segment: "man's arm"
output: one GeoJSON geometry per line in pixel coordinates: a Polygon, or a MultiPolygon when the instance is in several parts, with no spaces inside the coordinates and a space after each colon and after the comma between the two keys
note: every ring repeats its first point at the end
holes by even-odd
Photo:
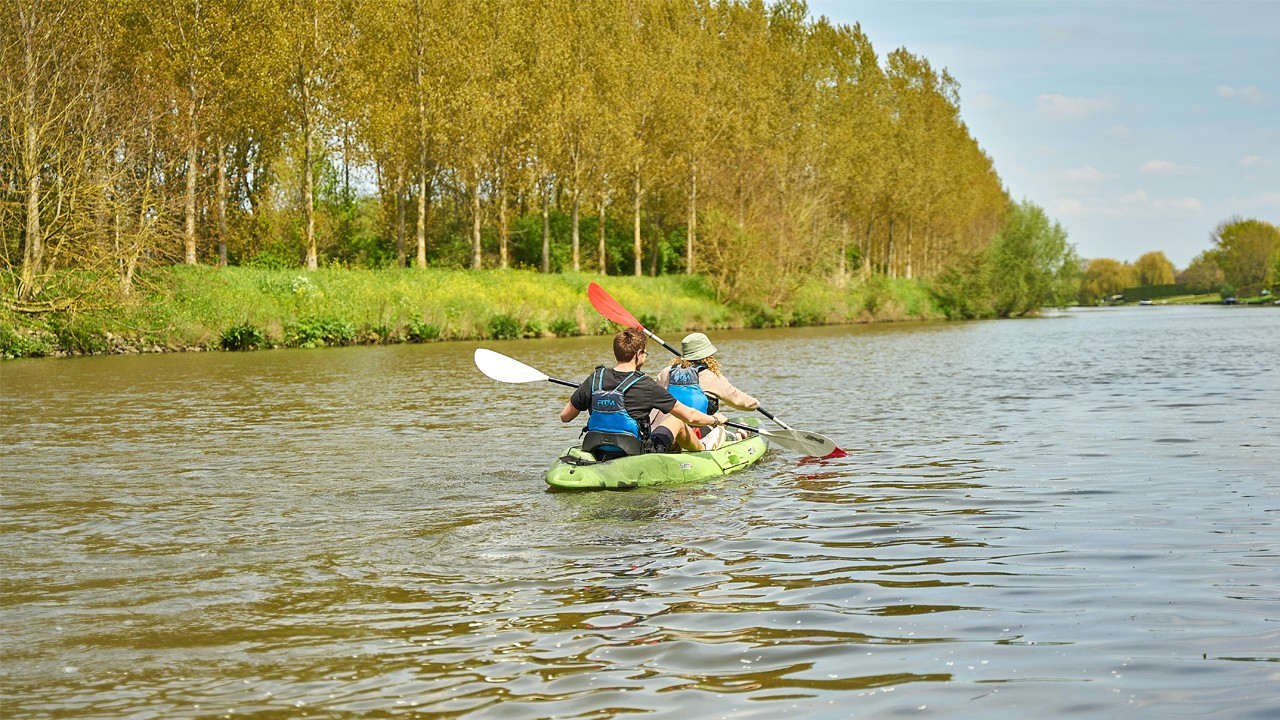
{"type": "Polygon", "coordinates": [[[694,409],[677,401],[672,409],[671,414],[691,425],[700,426],[711,426],[722,425],[727,422],[727,417],[719,412],[712,416],[694,409]]]}
{"type": "Polygon", "coordinates": [[[568,402],[561,412],[560,418],[564,424],[572,421],[578,417],[581,411],[576,408],[571,402],[568,402]]]}

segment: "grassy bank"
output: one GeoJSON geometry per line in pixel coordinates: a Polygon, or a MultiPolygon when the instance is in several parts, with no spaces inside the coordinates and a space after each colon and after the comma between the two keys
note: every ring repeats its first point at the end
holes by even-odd
{"type": "Polygon", "coordinates": [[[180,266],[160,269],[141,279],[130,298],[89,295],[63,312],[32,315],[0,309],[0,355],[10,358],[52,355],[247,349],[601,334],[614,330],[588,303],[586,288],[595,279],[652,330],[669,331],[931,319],[942,317],[927,290],[918,282],[878,278],[842,289],[829,282],[810,281],[788,301],[775,305],[718,302],[702,277],[605,277],[589,274],[545,275],[529,271],[379,270],[321,270],[313,272],[236,267],[180,266]]]}

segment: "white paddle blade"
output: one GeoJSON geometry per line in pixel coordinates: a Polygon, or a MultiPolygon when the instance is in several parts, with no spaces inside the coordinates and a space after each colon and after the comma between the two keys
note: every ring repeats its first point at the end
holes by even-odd
{"type": "Polygon", "coordinates": [[[836,447],[835,442],[828,438],[819,434],[800,430],[761,430],[760,433],[771,441],[800,453],[816,457],[823,457],[831,453],[836,447]]]}
{"type": "Polygon", "coordinates": [[[479,347],[474,354],[475,364],[482,373],[495,380],[507,383],[523,383],[547,381],[549,377],[537,369],[497,352],[479,347]]]}

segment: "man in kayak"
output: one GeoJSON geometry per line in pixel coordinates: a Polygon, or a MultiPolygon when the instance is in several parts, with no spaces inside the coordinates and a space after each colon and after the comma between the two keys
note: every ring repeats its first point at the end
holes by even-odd
{"type": "MultiPolygon", "coordinates": [[[[705,334],[696,331],[682,339],[681,356],[659,372],[656,383],[668,390],[679,402],[704,412],[716,412],[722,403],[739,410],[754,411],[760,406],[757,399],[735,387],[722,373],[716,356],[717,350],[705,334]]],[[[717,449],[723,442],[729,429],[702,429],[689,427],[687,432],[700,436],[706,450],[717,449]]],[[[656,424],[665,422],[670,418],[656,410],[650,420],[656,424]]],[[[742,430],[737,436],[729,436],[730,440],[741,439],[747,432],[742,430]]]]}
{"type": "Polygon", "coordinates": [[[562,422],[572,422],[583,410],[590,413],[582,448],[602,459],[646,452],[669,452],[676,446],[688,450],[703,450],[703,445],[691,426],[721,426],[728,420],[723,414],[702,412],[677,401],[670,393],[640,371],[647,358],[647,338],[641,330],[626,328],[614,337],[613,350],[617,364],[611,369],[601,365],[576,389],[560,414],[562,422]],[[661,412],[665,419],[651,424],[650,417],[654,410],[661,412]]]}

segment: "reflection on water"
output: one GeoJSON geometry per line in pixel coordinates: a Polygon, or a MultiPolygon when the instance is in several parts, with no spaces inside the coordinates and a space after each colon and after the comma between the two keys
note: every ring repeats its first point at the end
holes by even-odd
{"type": "MultiPolygon", "coordinates": [[[[3,706],[5,717],[414,716],[488,718],[604,717],[641,712],[660,717],[921,716],[1275,717],[1280,573],[1275,539],[1280,493],[1275,477],[1280,378],[1273,361],[1280,314],[1263,308],[1137,308],[1076,312],[1045,320],[720,333],[715,338],[731,376],[794,425],[830,434],[852,453],[846,459],[806,461],[776,449],[746,473],[699,486],[607,493],[547,494],[540,473],[577,434],[554,417],[565,399],[554,385],[498,386],[473,371],[470,344],[4,363],[3,369],[3,706]]],[[[490,343],[558,377],[582,377],[608,353],[605,339],[490,343]]]]}

